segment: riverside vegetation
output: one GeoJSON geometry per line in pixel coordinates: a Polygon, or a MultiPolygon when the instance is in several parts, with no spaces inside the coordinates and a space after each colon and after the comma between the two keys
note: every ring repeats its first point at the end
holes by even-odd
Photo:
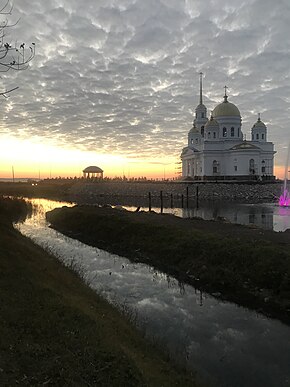
{"type": "Polygon", "coordinates": [[[277,317],[289,323],[290,317],[290,232],[278,233],[269,230],[265,230],[215,221],[206,221],[199,219],[181,219],[171,215],[140,212],[135,213],[106,207],[88,206],[77,206],[70,208],[60,208],[47,213],[47,218],[54,228],[63,233],[86,243],[127,257],[133,260],[147,263],[182,280],[225,299],[232,300],[242,305],[254,308],[270,316],[277,317]]]}
{"type": "Polygon", "coordinates": [[[159,351],[144,340],[127,318],[93,292],[77,275],[13,228],[12,222],[17,221],[25,216],[27,210],[25,201],[0,198],[0,309],[1,313],[0,326],[1,335],[0,344],[0,386],[28,385],[113,386],[196,386],[191,376],[176,369],[159,351]]]}

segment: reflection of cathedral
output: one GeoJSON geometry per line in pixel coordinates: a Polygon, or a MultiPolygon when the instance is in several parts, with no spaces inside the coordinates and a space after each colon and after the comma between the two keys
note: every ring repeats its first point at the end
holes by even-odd
{"type": "MultiPolygon", "coordinates": [[[[206,220],[219,219],[225,219],[232,223],[248,225],[254,225],[260,228],[272,230],[274,229],[274,215],[276,218],[275,231],[285,231],[288,227],[288,222],[285,226],[281,224],[283,219],[280,214],[276,215],[277,208],[273,206],[262,206],[258,205],[254,206],[249,206],[244,204],[230,203],[228,204],[216,202],[210,206],[208,203],[206,205],[193,208],[182,208],[182,217],[185,218],[199,217],[206,220]]],[[[278,206],[279,212],[281,210],[278,206]]],[[[288,220],[289,218],[289,211],[288,213],[288,220]]]]}
{"type": "Polygon", "coordinates": [[[252,137],[251,141],[245,141],[241,127],[242,121],[239,109],[233,104],[229,102],[225,87],[224,101],[215,107],[210,118],[207,118],[207,107],[203,104],[202,85],[202,72],[200,75],[200,100],[198,105],[195,110],[195,117],[193,125],[188,134],[188,146],[183,148],[181,156],[182,164],[182,178],[189,177],[194,179],[205,180],[234,179],[258,179],[269,180],[274,179],[273,173],[274,147],[273,142],[267,142],[267,126],[261,121],[260,116],[252,128],[251,133],[252,137]]]}

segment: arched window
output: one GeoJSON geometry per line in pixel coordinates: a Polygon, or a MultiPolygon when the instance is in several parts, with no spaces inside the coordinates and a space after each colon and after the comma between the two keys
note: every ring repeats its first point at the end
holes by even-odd
{"type": "Polygon", "coordinates": [[[211,132],[208,132],[208,139],[211,138],[211,132]]]}
{"type": "Polygon", "coordinates": [[[231,137],[234,137],[234,127],[231,127],[231,137]]]}
{"type": "Polygon", "coordinates": [[[227,137],[227,128],[225,127],[223,127],[223,137],[227,137]]]}
{"type": "Polygon", "coordinates": [[[194,140],[192,138],[190,142],[192,145],[194,142],[194,140]]]}
{"type": "Polygon", "coordinates": [[[196,144],[200,143],[199,142],[197,137],[196,140],[196,144]]]}
{"type": "Polygon", "coordinates": [[[217,174],[218,172],[218,162],[215,160],[214,159],[212,166],[213,164],[213,174],[217,174]]]}
{"type": "Polygon", "coordinates": [[[201,114],[201,118],[205,118],[205,113],[203,111],[201,114]]]}
{"type": "Polygon", "coordinates": [[[249,170],[250,174],[255,174],[255,163],[254,159],[250,159],[249,162],[249,170]]]}
{"type": "Polygon", "coordinates": [[[213,137],[215,140],[216,136],[216,132],[213,132],[213,137]]]}
{"type": "Polygon", "coordinates": [[[204,136],[204,126],[201,126],[201,134],[203,138],[204,136]]]}
{"type": "Polygon", "coordinates": [[[262,140],[264,140],[264,133],[261,134],[262,140]]]}
{"type": "Polygon", "coordinates": [[[263,173],[265,173],[266,169],[265,164],[265,160],[262,160],[262,164],[261,171],[263,173]]]}
{"type": "Polygon", "coordinates": [[[256,136],[256,140],[259,140],[259,134],[257,132],[256,136]]]}

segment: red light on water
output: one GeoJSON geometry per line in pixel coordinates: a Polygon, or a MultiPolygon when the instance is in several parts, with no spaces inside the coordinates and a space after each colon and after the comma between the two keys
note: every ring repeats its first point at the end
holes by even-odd
{"type": "Polygon", "coordinates": [[[283,194],[280,196],[279,201],[279,206],[283,207],[287,207],[290,206],[290,196],[289,198],[287,189],[285,189],[283,194]]]}

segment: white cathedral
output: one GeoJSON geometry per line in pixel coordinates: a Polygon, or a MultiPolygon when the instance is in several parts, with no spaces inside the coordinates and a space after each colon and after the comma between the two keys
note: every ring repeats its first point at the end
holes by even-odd
{"type": "Polygon", "coordinates": [[[195,110],[195,117],[193,125],[188,134],[188,145],[183,149],[181,154],[182,166],[182,178],[197,180],[272,180],[276,178],[273,175],[274,147],[273,143],[267,141],[267,127],[261,120],[259,115],[258,119],[251,129],[251,141],[246,140],[241,129],[242,121],[239,109],[234,104],[229,102],[225,86],[225,93],[223,102],[217,105],[214,109],[209,119],[207,117],[207,107],[203,104],[202,81],[202,73],[200,73],[200,97],[199,104],[195,110]]]}

